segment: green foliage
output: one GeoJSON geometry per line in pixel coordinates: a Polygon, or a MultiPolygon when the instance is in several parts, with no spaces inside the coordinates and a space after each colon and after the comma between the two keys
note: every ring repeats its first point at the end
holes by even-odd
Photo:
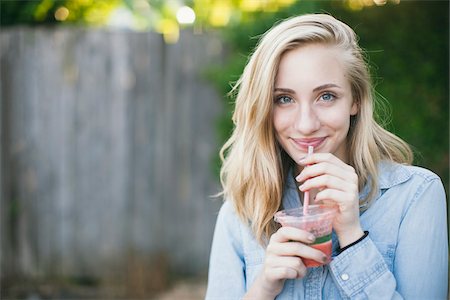
{"type": "Polygon", "coordinates": [[[402,2],[397,6],[389,5],[383,7],[363,10],[356,15],[349,15],[346,19],[348,23],[354,25],[361,39],[360,42],[369,53],[372,64],[376,66],[377,91],[391,103],[393,123],[388,128],[411,144],[416,153],[415,163],[431,169],[441,176],[448,191],[449,173],[449,106],[448,98],[449,67],[449,24],[448,15],[449,3],[445,1],[426,1],[402,2]]]}
{"type": "Polygon", "coordinates": [[[350,24],[356,27],[356,31],[361,38],[360,42],[368,52],[372,65],[376,66],[374,74],[377,83],[377,91],[391,103],[393,121],[389,129],[410,143],[415,151],[416,157],[415,163],[430,168],[440,175],[448,191],[449,173],[449,158],[448,154],[449,134],[448,114],[449,110],[448,101],[449,64],[448,57],[449,46],[448,42],[449,28],[447,12],[448,8],[448,2],[435,1],[429,2],[402,2],[396,6],[388,5],[384,7],[363,10],[356,15],[346,16],[345,20],[350,24]]]}
{"type": "Polygon", "coordinates": [[[21,24],[32,25],[57,25],[63,22],[73,24],[89,24],[93,25],[106,23],[110,13],[122,3],[120,0],[29,0],[21,0],[19,1],[0,1],[0,10],[1,14],[0,23],[3,26],[9,26],[21,24]]]}
{"type": "MultiPolygon", "coordinates": [[[[443,180],[448,192],[449,172],[449,129],[448,118],[449,106],[448,102],[449,62],[448,58],[449,46],[448,2],[440,1],[431,1],[427,2],[413,1],[409,2],[403,1],[396,5],[390,4],[380,7],[374,6],[365,8],[359,11],[351,11],[341,1],[299,1],[290,7],[271,14],[257,13],[247,18],[245,23],[224,28],[223,34],[229,48],[228,62],[211,70],[211,77],[223,95],[230,91],[230,84],[237,80],[243,69],[249,55],[257,42],[257,37],[268,29],[276,22],[284,18],[309,12],[327,12],[350,25],[360,37],[360,44],[367,52],[378,95],[388,101],[392,115],[384,115],[379,111],[381,123],[385,123],[386,119],[392,118],[392,122],[387,127],[412,145],[416,153],[416,164],[422,165],[435,171],[443,180]]],[[[224,96],[227,109],[218,122],[219,142],[224,142],[232,130],[231,116],[232,112],[232,98],[224,96]]]]}
{"type": "Polygon", "coordinates": [[[36,22],[33,16],[36,10],[40,3],[38,1],[28,0],[22,1],[0,1],[0,8],[1,14],[0,23],[3,27],[5,25],[22,24],[32,24],[36,22]]]}

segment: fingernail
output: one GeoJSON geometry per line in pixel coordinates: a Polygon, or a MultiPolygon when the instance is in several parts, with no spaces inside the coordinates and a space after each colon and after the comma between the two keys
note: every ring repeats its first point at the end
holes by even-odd
{"type": "Polygon", "coordinates": [[[311,234],[307,236],[308,241],[313,242],[314,242],[315,238],[316,237],[312,234],[311,234]]]}
{"type": "Polygon", "coordinates": [[[301,180],[301,175],[299,175],[295,178],[297,182],[300,182],[301,180]]]}
{"type": "Polygon", "coordinates": [[[302,191],[303,191],[304,185],[303,184],[299,186],[299,190],[302,191]]]}

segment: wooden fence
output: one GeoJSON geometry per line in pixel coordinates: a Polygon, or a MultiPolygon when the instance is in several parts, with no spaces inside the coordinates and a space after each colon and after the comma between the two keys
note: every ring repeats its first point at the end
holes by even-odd
{"type": "Polygon", "coordinates": [[[211,169],[211,160],[217,149],[214,123],[221,109],[220,97],[202,74],[208,64],[223,59],[221,40],[211,36],[182,32],[179,42],[173,45],[165,44],[161,36],[155,33],[65,28],[20,28],[2,29],[0,37],[1,81],[1,246],[1,279],[20,278],[74,277],[107,280],[129,280],[131,285],[163,285],[169,274],[204,274],[207,268],[209,252],[216,216],[222,200],[210,198],[220,189],[211,169]]]}

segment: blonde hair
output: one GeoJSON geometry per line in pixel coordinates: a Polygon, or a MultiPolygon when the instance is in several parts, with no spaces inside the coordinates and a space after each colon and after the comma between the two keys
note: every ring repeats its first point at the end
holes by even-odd
{"type": "Polygon", "coordinates": [[[219,154],[223,162],[220,175],[223,188],[222,194],[227,200],[232,201],[239,217],[250,226],[257,239],[262,243],[276,228],[273,218],[274,213],[281,208],[283,191],[287,172],[293,162],[277,143],[273,126],[272,114],[274,82],[282,55],[287,51],[312,43],[319,43],[342,49],[342,56],[351,86],[353,99],[357,104],[359,109],[357,115],[351,117],[351,123],[347,138],[349,153],[349,164],[353,166],[359,178],[359,188],[362,189],[365,184],[369,184],[370,191],[367,197],[361,200],[360,206],[368,207],[376,191],[378,182],[377,165],[382,160],[411,164],[413,156],[408,145],[398,137],[382,128],[373,118],[373,93],[369,72],[361,49],[358,45],[356,35],[350,27],[329,15],[319,14],[309,14],[288,19],[278,24],[263,35],[250,58],[240,78],[231,91],[237,93],[234,113],[232,119],[235,127],[231,136],[223,146],[219,154]]]}

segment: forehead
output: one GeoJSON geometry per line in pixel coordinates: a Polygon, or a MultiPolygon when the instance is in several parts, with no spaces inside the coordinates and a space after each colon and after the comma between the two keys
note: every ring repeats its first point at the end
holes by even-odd
{"type": "Polygon", "coordinates": [[[335,46],[330,46],[322,44],[309,44],[285,52],[281,57],[276,77],[275,86],[284,85],[288,85],[285,87],[318,85],[331,82],[345,86],[349,85],[346,74],[343,57],[343,51],[335,46]]]}

